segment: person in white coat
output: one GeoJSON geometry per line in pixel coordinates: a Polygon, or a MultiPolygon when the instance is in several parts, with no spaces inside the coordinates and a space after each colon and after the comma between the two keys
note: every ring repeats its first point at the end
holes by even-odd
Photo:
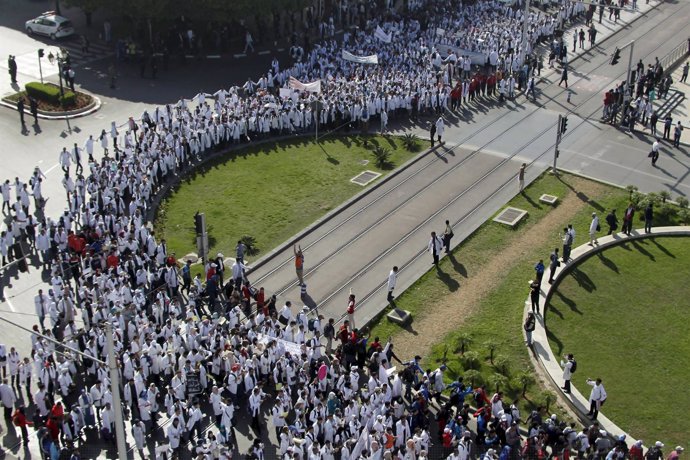
{"type": "Polygon", "coordinates": [[[438,236],[437,236],[436,232],[431,232],[431,236],[427,246],[427,250],[429,251],[433,258],[433,264],[438,266],[439,260],[439,256],[443,248],[443,240],[438,236]]]}
{"type": "Polygon", "coordinates": [[[398,268],[397,266],[394,266],[390,272],[388,277],[387,286],[388,293],[387,298],[388,302],[392,302],[394,298],[393,293],[397,280],[398,268]]]}
{"type": "Polygon", "coordinates": [[[607,394],[601,379],[597,378],[596,380],[587,379],[586,383],[593,387],[590,393],[589,401],[590,403],[590,411],[586,414],[594,420],[596,420],[599,411],[601,407],[604,403],[607,398],[607,394]]]}
{"type": "Polygon", "coordinates": [[[592,216],[592,220],[590,224],[589,231],[589,235],[590,239],[589,244],[591,246],[598,243],[596,236],[596,233],[600,230],[600,226],[598,216],[593,211],[592,216]]]}
{"type": "Polygon", "coordinates": [[[180,418],[175,417],[172,423],[167,430],[167,436],[169,445],[174,454],[178,453],[180,448],[180,442],[183,429],[180,423],[180,418]]]}
{"type": "Polygon", "coordinates": [[[142,459],[146,458],[144,451],[146,444],[145,436],[146,438],[145,431],[146,431],[143,421],[135,420],[132,425],[131,433],[134,439],[136,448],[138,452],[142,459]]]}
{"type": "Polygon", "coordinates": [[[0,384],[0,400],[4,408],[5,413],[5,417],[8,421],[11,418],[12,412],[14,408],[14,404],[17,398],[14,391],[7,382],[7,379],[3,379],[2,384],[0,384]]]}
{"type": "Polygon", "coordinates": [[[443,144],[442,138],[444,134],[445,125],[442,117],[439,117],[436,121],[435,123],[436,127],[436,132],[439,144],[443,144]]]}

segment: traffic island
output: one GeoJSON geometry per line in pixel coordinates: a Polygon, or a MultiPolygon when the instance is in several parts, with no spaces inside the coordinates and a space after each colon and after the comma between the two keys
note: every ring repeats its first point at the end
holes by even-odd
{"type": "Polygon", "coordinates": [[[101,104],[100,99],[92,95],[79,91],[72,91],[65,88],[62,93],[59,86],[52,83],[41,84],[36,82],[26,84],[25,90],[3,97],[0,103],[6,107],[17,110],[17,105],[21,99],[24,104],[24,114],[32,117],[30,96],[37,102],[37,117],[43,119],[69,119],[91,114],[100,108],[101,104]]]}

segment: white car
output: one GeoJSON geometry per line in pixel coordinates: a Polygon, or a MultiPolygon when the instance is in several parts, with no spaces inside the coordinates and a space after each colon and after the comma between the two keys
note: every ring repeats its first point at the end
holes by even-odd
{"type": "Polygon", "coordinates": [[[49,36],[53,40],[73,35],[74,33],[74,28],[70,20],[64,17],[57,15],[53,11],[49,11],[42,14],[36,18],[28,21],[25,24],[26,31],[29,35],[38,34],[49,36]]]}

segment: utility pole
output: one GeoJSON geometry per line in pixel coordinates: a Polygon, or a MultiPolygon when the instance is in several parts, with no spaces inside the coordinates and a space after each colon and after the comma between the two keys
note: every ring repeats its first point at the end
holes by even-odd
{"type": "Polygon", "coordinates": [[[615,50],[611,60],[611,65],[616,65],[620,57],[620,53],[624,48],[629,48],[629,57],[627,69],[627,73],[624,87],[623,100],[623,107],[622,116],[624,120],[629,108],[630,102],[634,88],[633,82],[631,82],[631,76],[634,47],[635,41],[633,40],[626,45],[615,50]]]}
{"type": "Polygon", "coordinates": [[[117,364],[116,354],[114,348],[113,328],[111,322],[106,321],[106,343],[108,358],[108,363],[111,385],[111,390],[113,402],[113,406],[115,430],[117,444],[118,456],[119,460],[127,460],[127,447],[126,445],[119,384],[119,374],[117,364]]]}
{"type": "Polygon", "coordinates": [[[521,65],[525,64],[527,53],[527,42],[528,20],[529,16],[530,0],[525,0],[525,5],[523,23],[522,37],[521,44],[521,65]]]}

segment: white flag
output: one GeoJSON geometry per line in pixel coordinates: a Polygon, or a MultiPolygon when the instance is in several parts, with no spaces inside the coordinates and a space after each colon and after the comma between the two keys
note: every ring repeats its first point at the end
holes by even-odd
{"type": "Polygon", "coordinates": [[[386,34],[386,32],[379,26],[377,26],[374,36],[385,43],[391,43],[392,38],[391,34],[386,34]]]}
{"type": "Polygon", "coordinates": [[[368,56],[358,56],[343,50],[342,53],[342,59],[349,61],[358,63],[363,64],[378,64],[378,58],[376,54],[368,56]]]}
{"type": "Polygon", "coordinates": [[[296,90],[317,93],[321,93],[321,81],[319,80],[309,83],[303,83],[293,77],[289,77],[288,87],[296,90]]]}

